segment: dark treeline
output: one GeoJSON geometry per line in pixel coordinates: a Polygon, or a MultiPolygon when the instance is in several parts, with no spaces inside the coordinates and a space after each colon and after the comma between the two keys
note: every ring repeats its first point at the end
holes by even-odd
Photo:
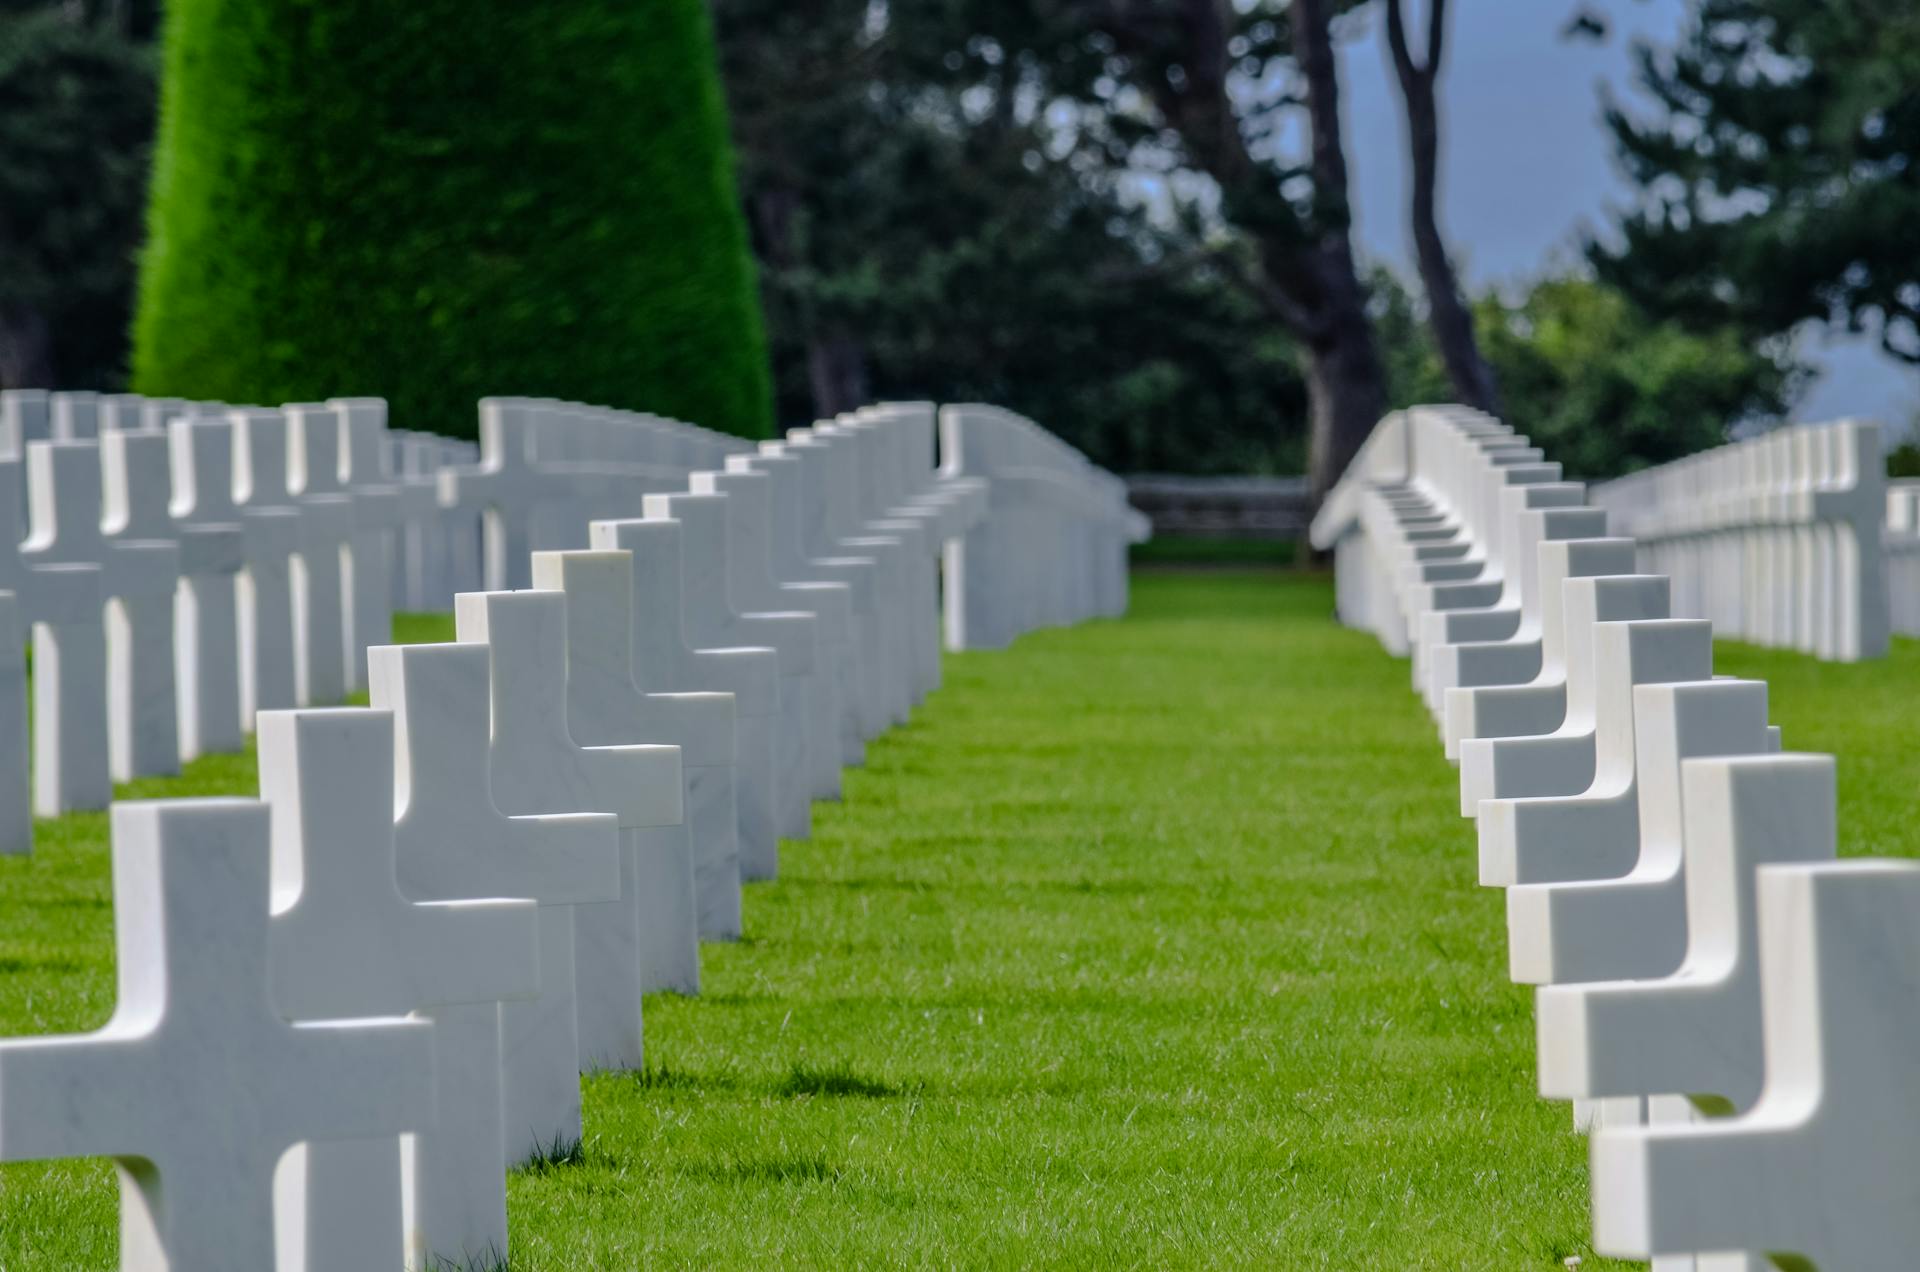
{"type": "MultiPolygon", "coordinates": [[[[915,0],[712,0],[744,206],[760,271],[780,421],[791,425],[878,397],[993,400],[1035,417],[1116,470],[1335,473],[1382,408],[1420,400],[1470,400],[1496,408],[1581,473],[1599,477],[1715,443],[1732,423],[1778,417],[1805,381],[1791,353],[1794,325],[1811,318],[1883,329],[1896,353],[1912,347],[1912,258],[1893,260],[1913,195],[1912,41],[1856,37],[1872,0],[1702,0],[1701,27],[1674,50],[1647,57],[1650,115],[1614,112],[1616,143],[1648,195],[1617,235],[1578,268],[1504,295],[1461,296],[1435,210],[1448,139],[1432,107],[1447,55],[1445,8],[1396,0],[915,0]],[[1406,117],[1416,286],[1355,256],[1332,46],[1371,23],[1383,25],[1406,117]],[[1813,69],[1793,81],[1735,93],[1740,59],[1813,69]],[[1826,219],[1807,210],[1849,184],[1860,188],[1826,219]]],[[[0,383],[112,388],[123,384],[156,94],[158,12],[154,0],[0,0],[0,383]]]]}

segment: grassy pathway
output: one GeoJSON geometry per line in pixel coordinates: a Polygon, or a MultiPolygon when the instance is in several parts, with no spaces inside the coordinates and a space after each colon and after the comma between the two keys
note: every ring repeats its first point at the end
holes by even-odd
{"type": "MultiPolygon", "coordinates": [[[[845,803],[817,808],[813,841],[786,847],[780,881],[748,890],[746,942],[707,949],[702,997],[648,1001],[649,1070],[589,1078],[582,1160],[512,1179],[515,1270],[646,1266],[1228,1266],[1379,1269],[1552,1268],[1586,1248],[1584,1145],[1568,1133],[1566,1109],[1534,1100],[1530,998],[1505,982],[1500,900],[1474,886],[1471,827],[1453,815],[1455,782],[1400,664],[1330,621],[1326,582],[1267,573],[1143,575],[1132,619],[1027,637],[1010,652],[949,659],[946,688],[848,778],[845,803]]],[[[41,854],[0,867],[0,1033],[94,1027],[109,1013],[113,986],[102,817],[43,825],[41,854]]],[[[1766,671],[1790,745],[1841,749],[1849,824],[1888,852],[1910,817],[1915,762],[1890,685],[1920,683],[1920,646],[1907,642],[1889,665],[1831,670],[1788,656],[1730,650],[1726,670],[1766,671]]],[[[0,1272],[112,1266],[111,1172],[86,1165],[0,1167],[0,1272]]],[[[250,790],[250,763],[228,758],[140,793],[250,790]]]]}

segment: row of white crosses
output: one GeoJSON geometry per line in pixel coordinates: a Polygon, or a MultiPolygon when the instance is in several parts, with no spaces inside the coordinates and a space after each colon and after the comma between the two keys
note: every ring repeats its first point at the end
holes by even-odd
{"type": "Polygon", "coordinates": [[[1920,479],[1906,479],[1888,482],[1884,545],[1887,567],[1890,624],[1894,632],[1909,636],[1920,636],[1920,479]]]}
{"type": "Polygon", "coordinates": [[[1920,863],[1836,860],[1834,761],[1829,756],[1781,753],[1764,683],[1713,676],[1710,623],[1672,616],[1668,578],[1636,571],[1635,541],[1606,534],[1605,516],[1509,428],[1463,407],[1415,408],[1384,420],[1314,523],[1314,543],[1335,550],[1342,618],[1411,653],[1416,683],[1461,774],[1462,812],[1477,820],[1479,882],[1505,892],[1510,976],[1536,989],[1540,1092],[1574,1103],[1576,1127],[1592,1134],[1595,1245],[1603,1254],[1649,1259],[1662,1271],[1905,1267],[1920,1239],[1920,1212],[1910,1202],[1920,1110],[1914,1096],[1920,1024],[1920,863]]]}
{"type": "MultiPolygon", "coordinates": [[[[269,410],[137,397],[10,391],[0,398],[0,593],[0,638],[16,650],[30,638],[35,657],[33,739],[27,739],[24,713],[7,713],[0,757],[6,775],[0,814],[0,852],[25,852],[31,846],[31,816],[105,807],[114,780],[175,773],[184,759],[240,748],[258,710],[337,701],[366,683],[364,649],[390,639],[389,543],[400,511],[399,491],[384,479],[385,404],[377,399],[345,399],[269,410]],[[20,798],[31,746],[31,798],[20,798]]],[[[6,665],[3,697],[24,694],[20,667],[6,665]]]]}
{"type": "Polygon", "coordinates": [[[938,682],[939,554],[986,510],[982,483],[933,469],[934,413],[924,406],[876,407],[748,450],[681,426],[587,407],[488,401],[481,465],[440,482],[456,512],[467,494],[515,549],[542,533],[564,534],[565,494],[547,481],[566,466],[579,477],[577,546],[531,549],[518,589],[458,595],[455,643],[369,649],[369,707],[259,711],[260,798],[116,804],[113,853],[120,992],[115,1017],[95,1035],[0,1041],[0,1159],[112,1156],[121,1174],[122,1266],[139,1269],[493,1267],[507,1254],[506,1170],[581,1141],[580,1072],[642,1065],[644,992],[699,990],[699,941],[739,936],[741,880],[774,876],[779,833],[805,833],[807,807],[938,682]]]}
{"type": "Polygon", "coordinates": [[[1879,426],[1869,421],[1848,421],[1794,426],[1687,457],[1593,487],[1591,502],[1609,513],[1617,530],[1637,541],[1640,567],[1670,577],[1675,613],[1709,619],[1722,636],[1811,653],[1826,660],[1849,661],[1885,656],[1888,646],[1888,600],[1881,544],[1887,484],[1879,426]]]}
{"type": "Polygon", "coordinates": [[[400,515],[391,561],[392,605],[396,612],[445,611],[455,594],[481,589],[479,520],[440,505],[438,473],[441,469],[477,464],[480,450],[475,442],[392,428],[387,435],[388,474],[400,492],[400,515]]]}
{"type": "Polygon", "coordinates": [[[949,644],[955,648],[1000,648],[1029,630],[1124,614],[1127,605],[1127,548],[1148,538],[1148,519],[1128,505],[1124,483],[1030,420],[993,406],[947,407],[940,420],[943,460],[953,475],[986,479],[991,509],[971,534],[950,543],[946,563],[950,595],[946,615],[949,644]]]}

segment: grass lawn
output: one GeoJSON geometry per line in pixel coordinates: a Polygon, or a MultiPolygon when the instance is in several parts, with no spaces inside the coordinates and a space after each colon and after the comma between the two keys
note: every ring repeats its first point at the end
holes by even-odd
{"type": "MultiPolygon", "coordinates": [[[[1505,982],[1501,900],[1475,886],[1471,826],[1454,815],[1456,781],[1404,671],[1366,636],[1335,627],[1326,580],[1270,572],[1142,573],[1131,619],[1025,637],[1012,651],[949,658],[946,688],[848,777],[845,802],[816,808],[814,839],[785,848],[782,879],[748,889],[745,942],[706,949],[702,997],[648,1000],[648,1070],[587,1079],[587,1141],[578,1161],[513,1176],[514,1269],[950,1265],[1552,1268],[1588,1250],[1584,1151],[1563,1108],[1534,1098],[1530,997],[1505,982]]],[[[0,866],[0,1033],[95,1028],[111,1011],[111,938],[103,816],[42,823],[39,854],[0,866]]],[[[1839,750],[1848,848],[1908,852],[1920,751],[1911,742],[1920,645],[1904,641],[1890,662],[1848,669],[1728,646],[1722,670],[1768,676],[1789,746],[1839,750]]],[[[0,1270],[110,1268],[115,1240],[111,1170],[89,1164],[0,1166],[0,1270]]],[[[129,795],[251,791],[251,761],[225,757],[129,795]]],[[[409,622],[404,638],[445,637],[446,622],[409,622]]]]}

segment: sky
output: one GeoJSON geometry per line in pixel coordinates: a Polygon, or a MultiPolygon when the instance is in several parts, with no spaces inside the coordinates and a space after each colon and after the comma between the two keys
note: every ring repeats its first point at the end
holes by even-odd
{"type": "MultiPolygon", "coordinates": [[[[1573,0],[1454,0],[1441,82],[1441,223],[1468,287],[1521,283],[1558,261],[1575,262],[1582,232],[1604,229],[1610,209],[1627,205],[1632,191],[1616,166],[1600,117],[1600,85],[1607,83],[1632,104],[1630,42],[1639,37],[1670,45],[1688,10],[1685,0],[1609,0],[1601,7],[1613,20],[1613,34],[1605,43],[1563,40],[1559,32],[1575,7],[1573,0]]],[[[1401,107],[1377,18],[1364,36],[1343,45],[1343,90],[1359,239],[1366,252],[1414,278],[1406,219],[1406,159],[1401,107]]],[[[1816,332],[1803,337],[1803,354],[1824,369],[1796,410],[1796,419],[1819,420],[1855,414],[1904,428],[1920,406],[1920,373],[1883,355],[1870,337],[1827,341],[1816,332]]]]}

